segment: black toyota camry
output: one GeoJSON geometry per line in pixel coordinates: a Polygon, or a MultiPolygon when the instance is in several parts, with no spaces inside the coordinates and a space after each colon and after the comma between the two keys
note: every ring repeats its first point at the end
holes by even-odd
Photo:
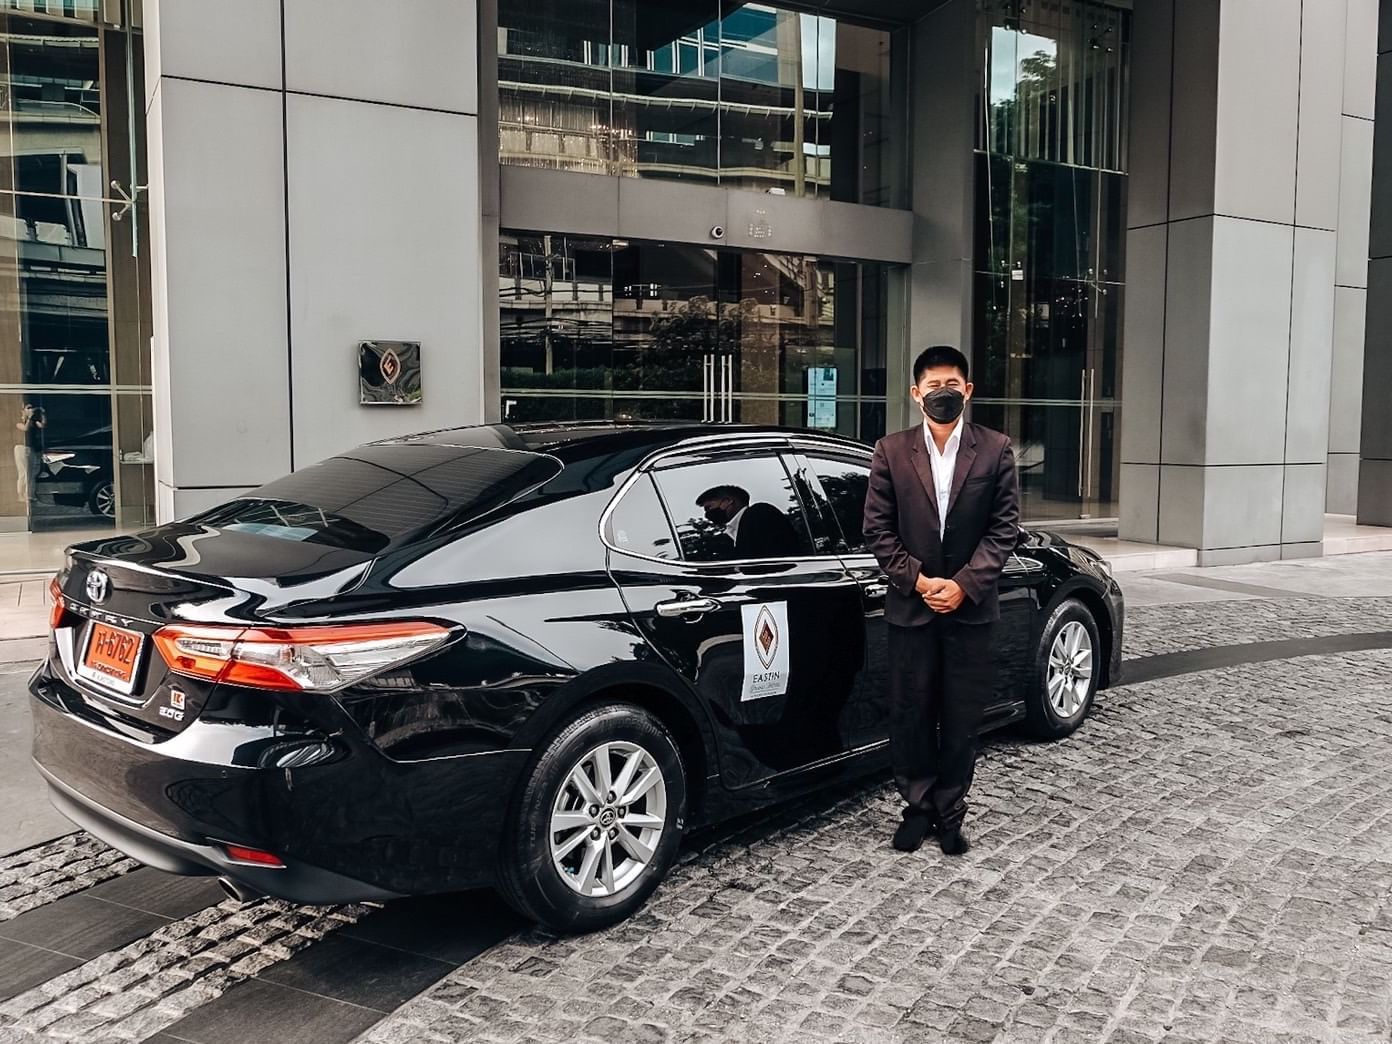
{"type": "MultiPolygon", "coordinates": [[[[622,918],[644,901],[673,862],[683,832],[858,774],[883,771],[887,761],[884,580],[860,533],[870,449],[828,434],[729,426],[586,424],[542,427],[483,426],[388,440],[333,457],[182,522],[73,547],[55,584],[49,657],[32,678],[35,760],[58,808],[80,826],[145,863],[176,873],[217,875],[231,894],[324,903],[495,886],[522,913],[559,929],[583,930],[622,918]]],[[[1098,557],[1051,534],[1022,530],[1001,582],[998,691],[987,715],[991,727],[1021,719],[1042,736],[1065,736],[1086,716],[1096,691],[1117,679],[1123,623],[1122,593],[1098,557]]]]}

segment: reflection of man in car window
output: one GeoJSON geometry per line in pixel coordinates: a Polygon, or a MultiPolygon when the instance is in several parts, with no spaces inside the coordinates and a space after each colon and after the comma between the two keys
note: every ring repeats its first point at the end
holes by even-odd
{"type": "Polygon", "coordinates": [[[799,546],[798,537],[789,518],[770,503],[750,503],[750,495],[745,489],[732,485],[720,485],[703,492],[696,502],[712,525],[722,528],[729,541],[728,545],[721,541],[722,553],[717,557],[745,559],[784,557],[797,554],[799,546]]]}

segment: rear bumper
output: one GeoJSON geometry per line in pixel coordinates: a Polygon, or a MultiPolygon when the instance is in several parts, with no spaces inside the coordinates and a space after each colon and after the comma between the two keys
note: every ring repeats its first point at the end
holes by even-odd
{"type": "Polygon", "coordinates": [[[227,877],[259,892],[293,902],[309,904],[330,904],[356,901],[400,898],[402,894],[381,889],[330,871],[287,859],[284,868],[261,867],[233,861],[213,845],[192,843],[155,831],[100,805],[78,793],[40,765],[36,766],[49,785],[50,800],[58,811],[87,832],[148,866],[178,875],[227,877]]]}
{"type": "Polygon", "coordinates": [[[332,759],[292,769],[258,766],[254,752],[285,735],[257,726],[195,721],[175,737],[155,743],[129,737],[66,708],[78,696],[45,665],[31,680],[35,764],[49,785],[55,807],[82,828],[144,863],[175,873],[224,876],[266,894],[296,902],[319,904],[460,890],[490,884],[515,782],[527,763],[529,750],[505,750],[418,762],[394,762],[348,728],[336,735],[332,759]],[[286,865],[282,870],[230,861],[218,844],[239,844],[275,853],[286,865]]]}

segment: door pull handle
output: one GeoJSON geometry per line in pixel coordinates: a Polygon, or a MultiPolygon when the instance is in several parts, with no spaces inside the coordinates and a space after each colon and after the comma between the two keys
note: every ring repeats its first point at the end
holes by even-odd
{"type": "Polygon", "coordinates": [[[877,598],[886,597],[888,590],[888,584],[880,581],[874,581],[863,584],[863,589],[866,596],[870,598],[877,598]]]}
{"type": "Polygon", "coordinates": [[[720,608],[721,604],[717,599],[710,597],[697,597],[671,600],[657,603],[655,609],[658,616],[665,618],[677,618],[689,616],[697,616],[714,611],[720,608]]]}

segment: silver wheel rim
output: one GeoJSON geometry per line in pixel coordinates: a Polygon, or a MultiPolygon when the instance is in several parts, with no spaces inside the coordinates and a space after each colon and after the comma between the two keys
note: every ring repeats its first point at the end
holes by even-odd
{"type": "Polygon", "coordinates": [[[108,484],[98,487],[94,500],[99,514],[108,517],[114,517],[115,512],[114,495],[114,487],[108,484]]]}
{"type": "Polygon", "coordinates": [[[1091,635],[1080,621],[1068,621],[1059,632],[1050,648],[1047,675],[1047,696],[1054,711],[1062,718],[1072,718],[1081,711],[1088,697],[1093,671],[1093,649],[1091,635]]]}
{"type": "Polygon", "coordinates": [[[612,896],[631,886],[652,862],[665,827],[667,807],[666,783],[654,756],[635,743],[617,741],[600,744],[581,757],[568,772],[553,805],[548,835],[552,861],[561,879],[572,890],[591,899],[612,896]]]}

